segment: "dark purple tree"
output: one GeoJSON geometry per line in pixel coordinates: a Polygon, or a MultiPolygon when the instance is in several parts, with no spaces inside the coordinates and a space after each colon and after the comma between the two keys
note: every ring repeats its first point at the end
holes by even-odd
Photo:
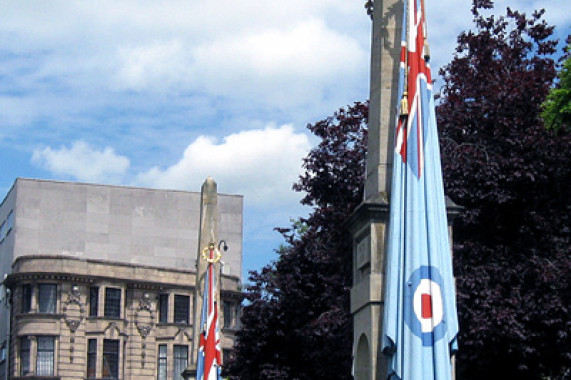
{"type": "Polygon", "coordinates": [[[461,331],[458,364],[459,379],[498,378],[538,379],[545,376],[554,379],[571,375],[570,317],[571,293],[569,286],[571,263],[570,218],[571,212],[571,142],[569,131],[561,130],[559,134],[545,128],[540,117],[541,108],[556,75],[554,57],[556,41],[552,39],[553,28],[542,19],[543,10],[530,16],[508,9],[505,17],[484,16],[482,9],[493,7],[492,0],[475,0],[472,10],[477,30],[460,34],[455,58],[440,73],[444,80],[437,114],[440,128],[444,178],[447,195],[465,208],[455,223],[454,247],[461,331]]]}
{"type": "Polygon", "coordinates": [[[227,366],[227,372],[242,380],[317,379],[351,379],[352,324],[349,312],[349,293],[351,274],[351,238],[343,225],[349,215],[361,201],[364,178],[364,161],[366,145],[367,104],[357,103],[351,107],[340,110],[332,116],[307,127],[322,140],[304,160],[305,173],[294,186],[295,190],[307,193],[301,203],[313,206],[314,210],[307,219],[300,220],[288,229],[279,229],[288,243],[278,250],[278,259],[258,272],[250,272],[250,282],[245,292],[246,304],[243,310],[242,325],[232,359],[227,366]]]}

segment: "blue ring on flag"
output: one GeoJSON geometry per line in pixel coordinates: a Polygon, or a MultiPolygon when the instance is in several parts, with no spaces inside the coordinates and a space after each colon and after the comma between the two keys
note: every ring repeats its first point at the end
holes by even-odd
{"type": "MultiPolygon", "coordinates": [[[[405,322],[414,335],[418,336],[422,341],[423,346],[433,346],[435,342],[443,338],[446,332],[446,315],[444,315],[442,321],[430,332],[422,332],[421,326],[421,322],[418,318],[413,309],[414,295],[416,290],[420,284],[421,280],[427,279],[432,281],[439,285],[443,291],[443,279],[436,267],[432,266],[422,266],[413,271],[409,279],[405,291],[404,316],[405,322]]],[[[443,313],[445,311],[444,294],[442,294],[443,313]]]]}

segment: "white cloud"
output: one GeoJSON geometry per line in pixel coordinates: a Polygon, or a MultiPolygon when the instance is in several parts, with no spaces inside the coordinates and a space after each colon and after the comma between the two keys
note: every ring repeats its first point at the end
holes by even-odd
{"type": "Polygon", "coordinates": [[[70,148],[62,146],[58,149],[53,149],[50,147],[35,150],[32,157],[32,163],[49,171],[57,175],[68,176],[81,181],[111,183],[119,181],[130,166],[130,162],[128,158],[116,154],[112,148],[107,147],[103,150],[97,150],[83,141],[75,141],[70,148]]]}
{"type": "MultiPolygon", "coordinates": [[[[7,0],[0,5],[0,37],[4,42],[3,49],[12,53],[4,64],[14,68],[5,75],[15,79],[10,89],[21,94],[23,107],[27,97],[39,97],[44,91],[68,94],[79,100],[73,107],[60,106],[61,111],[68,114],[91,112],[95,106],[141,107],[133,102],[133,93],[140,93],[152,103],[165,94],[221,98],[225,101],[224,109],[244,112],[244,104],[252,105],[247,112],[259,112],[261,106],[283,110],[310,102],[316,104],[327,98],[331,111],[354,100],[355,89],[365,89],[368,60],[368,21],[361,4],[349,7],[344,0],[292,0],[270,4],[263,0],[243,0],[239,2],[227,0],[165,0],[160,2],[135,0],[86,2],[7,0]],[[100,99],[96,104],[91,103],[94,98],[100,99]]],[[[31,109],[30,116],[32,122],[45,116],[41,110],[31,109]]]]}
{"type": "Polygon", "coordinates": [[[354,83],[363,73],[368,54],[354,39],[330,29],[322,20],[308,19],[293,25],[288,25],[284,28],[269,28],[262,31],[234,36],[229,35],[210,44],[200,46],[192,51],[194,64],[192,70],[193,84],[213,95],[241,99],[245,97],[250,100],[267,106],[285,109],[306,104],[320,101],[332,87],[340,83],[354,83]]]}
{"type": "Polygon", "coordinates": [[[296,182],[301,171],[302,159],[311,148],[306,134],[295,133],[292,126],[286,125],[280,127],[268,126],[263,129],[244,131],[227,136],[219,143],[214,137],[200,136],[187,147],[179,161],[166,169],[155,167],[139,175],[136,182],[140,185],[153,187],[186,189],[196,191],[207,176],[213,177],[217,182],[221,193],[243,194],[249,206],[264,207],[268,205],[283,206],[299,200],[299,195],[291,190],[292,183],[296,182]]]}
{"type": "Polygon", "coordinates": [[[120,64],[116,78],[118,85],[118,89],[140,91],[149,89],[153,90],[172,87],[184,80],[185,65],[184,58],[185,51],[179,41],[172,41],[168,42],[158,43],[132,48],[119,48],[120,64]]]}

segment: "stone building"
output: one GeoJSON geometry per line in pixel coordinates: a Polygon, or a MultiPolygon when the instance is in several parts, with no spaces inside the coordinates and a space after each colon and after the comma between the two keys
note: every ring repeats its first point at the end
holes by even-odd
{"type": "MultiPolygon", "coordinates": [[[[199,237],[201,193],[26,179],[17,179],[0,206],[0,268],[4,278],[0,309],[0,379],[46,379],[77,380],[81,379],[178,380],[186,367],[195,361],[193,329],[200,311],[195,301],[196,265],[199,237]]],[[[232,346],[239,312],[242,256],[242,219],[243,197],[234,195],[218,195],[219,235],[231,247],[223,257],[220,295],[221,303],[222,348],[225,355],[232,346]]]]}

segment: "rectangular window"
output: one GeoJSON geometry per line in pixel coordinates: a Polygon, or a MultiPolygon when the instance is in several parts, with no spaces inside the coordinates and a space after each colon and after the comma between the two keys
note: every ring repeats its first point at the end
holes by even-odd
{"type": "Polygon", "coordinates": [[[8,215],[6,221],[6,235],[9,234],[13,227],[13,210],[11,210],[8,215]]]}
{"type": "Polygon", "coordinates": [[[165,345],[159,345],[158,348],[159,351],[158,356],[158,372],[157,379],[160,380],[167,380],[167,346],[165,345]]]}
{"type": "Polygon", "coordinates": [[[168,321],[168,307],[169,295],[167,294],[160,294],[159,297],[159,323],[167,323],[168,321]]]}
{"type": "Polygon", "coordinates": [[[91,287],[90,286],[89,311],[89,315],[90,317],[94,317],[98,316],[99,296],[99,287],[95,286],[91,287]]]}
{"type": "Polygon", "coordinates": [[[121,304],[121,289],[113,288],[105,288],[105,302],[104,313],[105,317],[120,318],[121,304]]]}
{"type": "Polygon", "coordinates": [[[20,340],[19,354],[20,358],[20,375],[23,376],[27,375],[30,371],[30,352],[31,342],[29,337],[21,337],[20,340]]]}
{"type": "Polygon", "coordinates": [[[56,308],[57,284],[39,284],[39,292],[38,296],[39,312],[42,313],[52,313],[52,314],[56,312],[56,308]]]}
{"type": "Polygon", "coordinates": [[[228,302],[224,302],[223,307],[223,316],[224,320],[223,325],[224,328],[230,328],[234,327],[234,306],[233,304],[228,302]]]}
{"type": "Polygon", "coordinates": [[[55,338],[52,336],[38,336],[37,339],[37,345],[36,368],[36,374],[40,376],[54,376],[54,346],[55,338]]]}
{"type": "Polygon", "coordinates": [[[173,353],[174,358],[173,379],[176,380],[183,380],[182,373],[186,368],[188,364],[188,346],[184,345],[174,345],[173,348],[174,352],[173,353]]]}
{"type": "Polygon", "coordinates": [[[174,323],[180,323],[189,324],[189,315],[190,297],[182,295],[174,295],[174,323]]]}
{"type": "Polygon", "coordinates": [[[97,349],[97,340],[95,339],[89,339],[88,341],[87,356],[87,378],[95,378],[96,376],[96,371],[97,349]]]}
{"type": "Polygon", "coordinates": [[[7,343],[5,340],[0,351],[0,363],[4,362],[6,360],[7,356],[7,343]]]}
{"type": "Polygon", "coordinates": [[[22,297],[21,312],[24,313],[29,313],[31,310],[32,293],[32,289],[31,285],[27,284],[22,286],[22,297]]]}
{"type": "Polygon", "coordinates": [[[105,339],[103,347],[103,365],[102,372],[103,378],[112,379],[118,379],[119,371],[119,340],[109,340],[105,339]]]}

